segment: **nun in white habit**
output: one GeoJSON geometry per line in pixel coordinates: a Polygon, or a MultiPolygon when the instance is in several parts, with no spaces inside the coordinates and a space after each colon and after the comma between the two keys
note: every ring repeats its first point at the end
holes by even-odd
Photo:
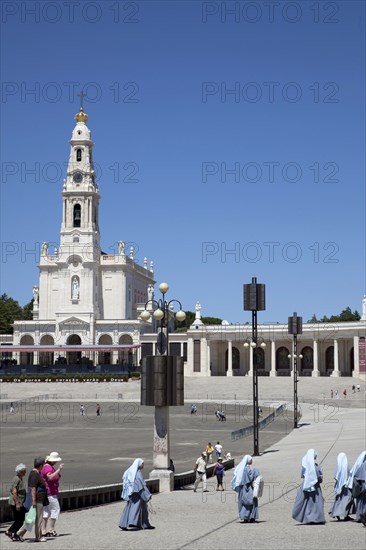
{"type": "Polygon", "coordinates": [[[354,514],[354,503],[351,490],[347,484],[350,472],[348,468],[348,461],[345,453],[342,452],[338,454],[337,461],[337,467],[334,478],[335,478],[335,500],[329,512],[330,516],[339,520],[342,516],[346,520],[351,520],[349,514],[354,514]]]}
{"type": "Polygon", "coordinates": [[[154,529],[149,522],[147,504],[152,496],[147,487],[141,471],[144,465],[144,461],[140,458],[136,458],[131,467],[124,472],[122,480],[123,488],[121,498],[127,502],[120,519],[119,526],[122,530],[128,530],[128,528],[137,529],[154,529]]]}
{"type": "Polygon", "coordinates": [[[259,518],[258,510],[258,499],[253,496],[253,483],[256,477],[260,475],[258,470],[250,467],[252,463],[252,457],[246,454],[242,460],[235,469],[231,485],[232,489],[238,493],[238,504],[239,516],[243,523],[254,522],[259,518]]]}
{"type": "Polygon", "coordinates": [[[317,455],[315,449],[309,449],[302,460],[302,465],[301,476],[304,480],[303,485],[299,488],[292,512],[292,518],[302,523],[309,524],[321,524],[325,523],[323,498],[320,485],[322,481],[323,476],[321,467],[314,461],[317,455]]]}
{"type": "Polygon", "coordinates": [[[350,472],[350,475],[347,482],[347,485],[352,492],[355,498],[355,505],[356,521],[361,522],[365,522],[366,506],[366,451],[363,451],[359,456],[356,461],[350,472]]]}

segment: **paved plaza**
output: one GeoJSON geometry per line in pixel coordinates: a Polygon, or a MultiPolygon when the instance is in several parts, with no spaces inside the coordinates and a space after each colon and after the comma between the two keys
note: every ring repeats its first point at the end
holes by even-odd
{"type": "MultiPolygon", "coordinates": [[[[324,473],[323,492],[326,513],[330,507],[333,495],[333,479],[337,454],[342,451],[346,452],[351,465],[365,446],[365,419],[364,382],[360,381],[361,391],[353,395],[350,390],[351,386],[359,381],[351,378],[321,379],[300,379],[299,390],[302,413],[300,429],[290,432],[266,450],[261,456],[254,459],[254,464],[265,478],[265,491],[260,503],[260,523],[244,525],[239,523],[235,495],[230,489],[231,472],[227,472],[225,493],[216,493],[214,482],[209,483],[209,493],[193,493],[191,486],[168,494],[154,495],[152,501],[155,514],[151,515],[151,523],[157,527],[154,531],[122,532],[118,527],[119,516],[124,506],[124,502],[78,511],[63,513],[58,520],[57,529],[61,536],[45,543],[56,550],[133,548],[182,549],[210,548],[301,549],[310,548],[341,550],[348,548],[364,548],[366,541],[366,531],[360,523],[329,521],[323,526],[299,525],[291,517],[292,506],[300,479],[301,458],[308,448],[316,448],[324,473]],[[343,390],[343,385],[348,391],[347,399],[329,400],[330,389],[343,390]]],[[[96,398],[105,404],[118,398],[118,391],[127,400],[138,400],[138,385],[122,384],[122,390],[111,385],[54,385],[3,385],[1,392],[6,399],[15,401],[22,398],[51,393],[69,402],[71,392],[76,401],[96,398]]],[[[186,380],[186,400],[202,402],[206,399],[229,401],[246,401],[250,397],[251,379],[231,379],[190,379],[186,380]]],[[[261,403],[291,400],[292,379],[259,379],[261,403]]],[[[235,456],[236,461],[253,449],[251,437],[241,440],[235,456]]],[[[6,550],[14,545],[1,533],[1,549],[6,550]]],[[[63,452],[64,434],[57,450],[63,452]]]]}

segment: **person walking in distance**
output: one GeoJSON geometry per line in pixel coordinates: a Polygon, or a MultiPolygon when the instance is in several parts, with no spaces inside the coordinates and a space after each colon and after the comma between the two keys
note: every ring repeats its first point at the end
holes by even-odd
{"type": "Polygon", "coordinates": [[[216,491],[224,491],[223,484],[223,477],[225,468],[222,462],[223,462],[222,458],[219,458],[215,466],[214,465],[213,475],[216,475],[217,481],[217,486],[216,491]]]}
{"type": "Polygon", "coordinates": [[[207,459],[207,463],[212,463],[212,458],[213,450],[214,450],[212,445],[211,442],[208,442],[206,449],[207,459]]]}
{"type": "Polygon", "coordinates": [[[221,457],[223,448],[219,441],[218,441],[216,445],[215,446],[216,456],[217,460],[221,457]]]}
{"type": "Polygon", "coordinates": [[[194,484],[194,488],[193,491],[197,493],[197,488],[200,482],[202,481],[203,485],[203,492],[207,492],[207,479],[206,472],[207,456],[206,452],[202,452],[201,455],[196,461],[195,465],[194,470],[196,473],[196,480],[194,484]]]}

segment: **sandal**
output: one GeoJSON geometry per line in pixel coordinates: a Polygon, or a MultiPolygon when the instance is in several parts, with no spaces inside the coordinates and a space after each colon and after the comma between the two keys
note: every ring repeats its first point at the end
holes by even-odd
{"type": "Polygon", "coordinates": [[[58,535],[56,531],[54,530],[49,532],[44,536],[49,537],[57,537],[58,535]]]}

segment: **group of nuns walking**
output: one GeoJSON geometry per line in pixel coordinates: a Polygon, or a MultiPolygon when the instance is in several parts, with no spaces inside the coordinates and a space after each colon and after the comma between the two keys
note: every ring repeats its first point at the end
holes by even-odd
{"type": "MultiPolygon", "coordinates": [[[[335,475],[335,498],[329,513],[332,518],[351,520],[350,515],[355,514],[356,521],[366,524],[366,451],[362,451],[351,469],[349,469],[346,455],[342,452],[338,454],[335,475]]],[[[301,476],[304,480],[297,493],[292,512],[292,518],[299,522],[306,524],[325,524],[324,501],[321,489],[323,478],[322,468],[316,462],[317,454],[314,449],[309,449],[302,460],[301,476]]],[[[131,467],[124,472],[122,481],[123,487],[121,498],[127,501],[119,522],[119,526],[122,530],[155,529],[149,522],[148,511],[148,503],[152,496],[141,473],[145,462],[140,458],[136,458],[131,467]]],[[[239,516],[242,523],[252,523],[258,521],[258,499],[263,489],[263,480],[258,469],[252,468],[253,458],[249,455],[245,455],[235,469],[231,483],[231,487],[238,495],[238,506],[239,516]]]]}
{"type": "MultiPolygon", "coordinates": [[[[366,503],[366,452],[362,451],[351,470],[349,469],[346,455],[342,452],[337,455],[337,466],[334,477],[335,481],[335,498],[329,513],[332,518],[351,520],[350,514],[356,514],[356,521],[365,523],[366,503]]],[[[309,449],[302,460],[301,476],[304,480],[298,491],[292,512],[292,518],[302,523],[309,524],[325,524],[324,507],[324,501],[321,489],[321,484],[323,480],[322,468],[316,463],[317,454],[314,449],[309,449]]]]}

